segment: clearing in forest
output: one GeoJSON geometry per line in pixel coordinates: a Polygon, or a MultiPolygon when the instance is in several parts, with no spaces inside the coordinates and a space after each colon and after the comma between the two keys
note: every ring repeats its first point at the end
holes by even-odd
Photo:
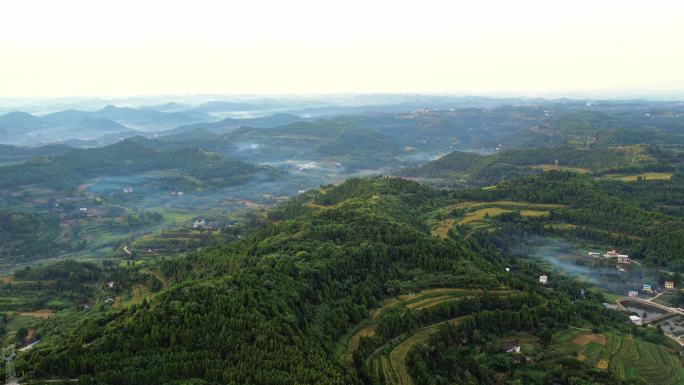
{"type": "Polygon", "coordinates": [[[634,182],[638,180],[670,180],[672,177],[672,173],[651,172],[645,173],[629,175],[617,174],[608,174],[603,177],[605,179],[617,180],[625,182],[634,182]]]}
{"type": "Polygon", "coordinates": [[[605,346],[607,342],[607,337],[603,334],[588,334],[584,333],[578,335],[573,339],[572,343],[581,346],[585,346],[591,342],[595,342],[601,345],[605,346]]]}
{"type": "Polygon", "coordinates": [[[575,172],[575,173],[584,174],[590,173],[589,169],[581,167],[563,166],[559,166],[548,164],[541,164],[537,165],[530,166],[534,169],[540,169],[545,172],[553,170],[575,172]]]}

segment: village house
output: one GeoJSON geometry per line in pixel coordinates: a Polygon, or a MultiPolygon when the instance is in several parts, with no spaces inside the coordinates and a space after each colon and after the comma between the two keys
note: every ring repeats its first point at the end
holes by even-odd
{"type": "Polygon", "coordinates": [[[636,291],[629,291],[628,294],[628,296],[634,298],[638,296],[638,292],[636,291]]]}
{"type": "Polygon", "coordinates": [[[621,255],[621,254],[617,256],[617,263],[620,264],[630,264],[631,262],[631,261],[628,255],[621,255]]]}
{"type": "Polygon", "coordinates": [[[600,255],[600,253],[598,252],[588,252],[588,255],[591,257],[599,257],[600,255]]]}
{"type": "Polygon", "coordinates": [[[674,289],[675,287],[674,282],[672,281],[665,281],[665,288],[668,289],[674,289]]]}
{"type": "Polygon", "coordinates": [[[642,325],[642,318],[636,315],[629,315],[630,323],[631,323],[635,325],[642,325]]]}
{"type": "Polygon", "coordinates": [[[521,347],[520,345],[515,343],[513,343],[506,345],[505,348],[506,353],[508,353],[517,354],[521,352],[521,347]]]}
{"type": "Polygon", "coordinates": [[[206,223],[207,222],[203,219],[198,219],[193,222],[193,229],[200,230],[206,229],[207,228],[206,223]]]}
{"type": "Polygon", "coordinates": [[[649,284],[643,284],[642,287],[642,291],[645,292],[652,292],[652,286],[649,284]]]}
{"type": "Polygon", "coordinates": [[[614,258],[618,256],[618,254],[616,250],[609,250],[611,251],[607,251],[603,256],[607,258],[614,258]]]}
{"type": "Polygon", "coordinates": [[[548,282],[548,276],[546,275],[543,275],[539,276],[539,282],[543,284],[547,284],[548,282]]]}

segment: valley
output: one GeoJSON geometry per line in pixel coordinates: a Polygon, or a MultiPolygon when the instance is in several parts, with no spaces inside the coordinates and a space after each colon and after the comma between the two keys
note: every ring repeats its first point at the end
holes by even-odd
{"type": "MultiPolygon", "coordinates": [[[[683,308],[684,231],[683,122],[655,114],[645,129],[643,111],[651,106],[585,105],[562,101],[542,101],[530,107],[495,101],[476,101],[469,107],[422,108],[420,104],[305,108],[300,104],[250,111],[247,117],[230,111],[234,104],[132,107],[50,114],[33,121],[50,144],[22,148],[20,139],[0,148],[0,308],[3,345],[16,347],[14,363],[23,383],[216,384],[416,384],[471,383],[522,384],[573,383],[680,384],[683,378],[681,316],[663,313],[653,323],[633,297],[683,308]],[[89,119],[115,117],[136,130],[120,139],[87,139],[87,123],[70,126],[81,114],[89,119]],[[64,141],[49,128],[62,116],[66,128],[79,139],[64,141]],[[638,317],[644,325],[634,324],[629,315],[638,317]]],[[[658,107],[675,112],[682,107],[664,103],[658,107]]]]}

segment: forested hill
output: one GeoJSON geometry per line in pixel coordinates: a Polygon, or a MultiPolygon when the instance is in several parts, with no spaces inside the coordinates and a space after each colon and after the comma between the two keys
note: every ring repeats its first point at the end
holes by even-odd
{"type": "Polygon", "coordinates": [[[144,138],[134,137],[112,145],[99,148],[85,149],[74,149],[65,153],[52,156],[38,157],[22,163],[4,166],[0,166],[0,189],[30,184],[54,186],[73,187],[89,178],[104,176],[129,175],[138,172],[161,170],[179,170],[207,183],[223,184],[240,183],[250,176],[259,173],[275,176],[279,173],[270,167],[258,166],[238,161],[226,159],[219,155],[193,148],[184,148],[176,150],[159,150],[147,145],[144,138]]]}
{"type": "Polygon", "coordinates": [[[151,302],[119,312],[112,319],[87,321],[72,338],[61,345],[37,349],[29,356],[27,364],[33,378],[68,378],[91,377],[108,384],[158,384],[200,378],[211,384],[360,384],[356,374],[339,364],[332,353],[334,341],[390,294],[441,285],[468,288],[497,288],[504,284],[493,271],[493,267],[463,243],[432,238],[420,225],[420,213],[436,205],[445,195],[404,180],[378,178],[370,180],[352,180],[339,187],[327,188],[307,194],[271,213],[272,222],[241,242],[199,252],[187,259],[164,263],[162,272],[176,284],[151,302]]]}
{"type": "Polygon", "coordinates": [[[582,148],[567,146],[502,151],[491,155],[484,155],[455,151],[435,160],[414,168],[402,170],[399,175],[431,179],[442,179],[473,186],[483,186],[495,184],[505,179],[513,179],[517,177],[540,173],[549,169],[566,170],[582,173],[605,173],[628,169],[632,171],[641,170],[670,170],[671,166],[660,159],[667,156],[659,147],[647,145],[636,145],[620,147],[602,147],[582,148]]]}
{"type": "MultiPolygon", "coordinates": [[[[486,248],[455,239],[431,237],[423,216],[448,202],[449,194],[400,179],[380,178],[352,179],[337,187],[328,186],[305,194],[271,212],[264,226],[238,242],[196,252],[187,258],[163,262],[161,272],[170,283],[168,289],[144,303],[86,320],[66,342],[39,345],[17,362],[18,370],[28,373],[27,379],[78,378],[81,383],[134,384],[341,384],[377,383],[385,377],[373,373],[367,364],[374,350],[400,336],[455,317],[478,313],[477,324],[483,331],[499,324],[499,331],[521,330],[550,335],[549,327],[562,328],[589,316],[595,322],[605,322],[599,299],[592,296],[570,303],[569,291],[577,298],[580,288],[570,283],[559,283],[554,292],[541,289],[533,281],[540,272],[530,265],[514,276],[505,272],[500,257],[486,248]],[[382,300],[433,288],[435,293],[473,293],[459,302],[404,312],[388,311],[378,318],[377,334],[362,341],[353,355],[353,365],[341,363],[338,352],[340,343],[344,351],[350,330],[369,321],[370,311],[388,303],[382,300]]],[[[546,374],[548,382],[569,372],[580,378],[601,378],[604,383],[621,383],[607,374],[584,369],[576,364],[558,363],[546,374]]]]}

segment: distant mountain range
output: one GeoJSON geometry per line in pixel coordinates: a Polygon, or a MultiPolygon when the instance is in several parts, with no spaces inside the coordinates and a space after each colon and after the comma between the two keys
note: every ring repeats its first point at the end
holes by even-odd
{"type": "Polygon", "coordinates": [[[22,132],[46,128],[46,123],[39,118],[28,113],[15,111],[0,116],[0,132],[11,134],[17,132],[22,132]]]}
{"type": "Polygon", "coordinates": [[[302,121],[303,119],[296,115],[284,113],[280,113],[262,117],[240,119],[226,118],[218,122],[202,123],[181,126],[167,131],[161,134],[169,134],[173,135],[193,131],[197,129],[203,129],[216,134],[224,134],[241,127],[266,128],[270,128],[302,121]]]}
{"type": "Polygon", "coordinates": [[[41,116],[32,115],[28,113],[15,111],[0,116],[0,130],[6,134],[15,135],[25,135],[38,130],[50,130],[68,129],[77,132],[86,131],[91,133],[114,132],[125,131],[132,128],[143,131],[164,130],[180,126],[202,122],[209,122],[217,120],[213,116],[199,111],[165,112],[143,109],[137,109],[125,107],[108,106],[98,111],[66,110],[41,116]]]}

